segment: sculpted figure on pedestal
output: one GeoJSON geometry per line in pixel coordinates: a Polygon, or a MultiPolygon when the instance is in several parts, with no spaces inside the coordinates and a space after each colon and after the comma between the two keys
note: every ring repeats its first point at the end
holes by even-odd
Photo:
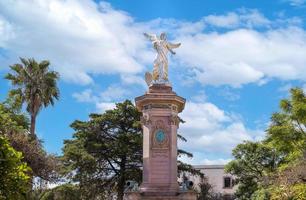
{"type": "Polygon", "coordinates": [[[177,43],[175,44],[168,42],[166,37],[166,33],[161,33],[160,37],[155,34],[150,34],[144,33],[144,34],[152,43],[154,48],[157,52],[157,55],[155,61],[154,59],[153,75],[147,71],[146,76],[146,81],[149,86],[152,82],[161,84],[162,83],[168,83],[168,60],[167,56],[168,52],[172,52],[170,53],[174,54],[176,53],[171,49],[178,48],[181,44],[182,43],[177,43]]]}

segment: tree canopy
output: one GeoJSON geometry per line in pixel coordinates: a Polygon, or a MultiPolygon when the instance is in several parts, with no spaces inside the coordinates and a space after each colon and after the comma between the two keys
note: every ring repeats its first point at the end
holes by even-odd
{"type": "Polygon", "coordinates": [[[129,100],[116,104],[116,108],[112,110],[108,110],[103,114],[91,114],[89,121],[74,121],[71,126],[75,131],[72,140],[66,140],[64,143],[65,145],[63,150],[64,154],[63,161],[69,172],[73,172],[72,175],[73,180],[79,182],[80,188],[84,197],[94,199],[102,195],[109,195],[116,192],[119,200],[123,198],[125,181],[131,179],[140,181],[141,177],[141,172],[140,168],[142,164],[142,141],[141,128],[139,123],[140,119],[140,114],[129,100]]]}
{"type": "Polygon", "coordinates": [[[11,81],[11,83],[15,88],[10,91],[10,96],[15,99],[15,103],[21,105],[26,102],[26,110],[30,113],[31,121],[30,132],[33,137],[35,136],[35,132],[36,118],[38,114],[42,107],[46,107],[51,104],[52,106],[55,100],[59,99],[59,90],[57,86],[57,80],[59,79],[59,75],[57,72],[49,70],[49,61],[45,60],[39,63],[34,59],[28,59],[20,58],[21,62],[10,66],[11,70],[15,73],[8,73],[5,78],[11,81]]]}
{"type": "Polygon", "coordinates": [[[245,142],[237,146],[233,151],[234,160],[229,163],[226,167],[227,171],[235,175],[239,184],[236,194],[238,198],[242,200],[247,199],[275,199],[285,200],[294,199],[299,200],[306,199],[306,167],[305,163],[306,157],[306,96],[302,89],[293,87],[290,91],[290,97],[280,101],[280,111],[273,114],[271,118],[271,122],[267,130],[265,139],[259,142],[245,142]]]}
{"type": "Polygon", "coordinates": [[[26,163],[22,161],[22,153],[15,150],[3,136],[0,136],[0,200],[13,200],[24,199],[26,194],[31,188],[30,181],[29,183],[30,177],[28,174],[31,169],[30,169],[26,163]]]}
{"type": "Polygon", "coordinates": [[[9,103],[5,102],[6,103],[0,103],[0,136],[7,138],[11,146],[16,150],[23,153],[22,161],[26,162],[31,169],[31,175],[50,181],[55,180],[56,176],[56,172],[58,165],[57,159],[52,155],[48,155],[44,149],[41,142],[36,138],[29,137],[29,131],[28,120],[27,116],[22,113],[19,109],[13,109],[9,103]]]}

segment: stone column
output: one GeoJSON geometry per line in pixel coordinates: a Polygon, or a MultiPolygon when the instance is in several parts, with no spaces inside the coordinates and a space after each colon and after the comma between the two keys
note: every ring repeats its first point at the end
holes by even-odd
{"type": "Polygon", "coordinates": [[[178,114],[183,110],[185,103],[185,99],[177,95],[172,90],[171,86],[163,84],[155,84],[150,87],[148,92],[144,95],[136,98],[136,106],[143,114],[142,120],[143,132],[143,182],[140,188],[141,193],[152,194],[157,193],[159,194],[164,193],[168,195],[174,195],[178,193],[177,174],[177,131],[179,123],[178,114]]]}
{"type": "Polygon", "coordinates": [[[188,191],[183,192],[179,190],[177,179],[177,130],[180,122],[178,115],[184,109],[185,99],[179,96],[173,91],[171,86],[166,84],[154,84],[149,87],[149,91],[143,95],[135,99],[137,109],[142,112],[142,117],[141,121],[143,130],[143,181],[138,192],[125,192],[125,200],[196,200],[196,192],[188,191]]]}

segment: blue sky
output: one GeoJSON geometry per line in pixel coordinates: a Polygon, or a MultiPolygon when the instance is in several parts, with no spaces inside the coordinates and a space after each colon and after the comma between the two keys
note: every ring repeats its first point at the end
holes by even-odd
{"type": "MultiPolygon", "coordinates": [[[[91,112],[100,112],[113,107],[115,103],[141,95],[148,89],[144,82],[144,73],[151,70],[155,54],[150,43],[143,37],[142,32],[156,33],[167,32],[169,40],[182,43],[175,56],[170,56],[170,80],[176,92],[187,99],[186,107],[181,116],[187,123],[181,125],[179,131],[188,139],[188,143],[179,143],[180,147],[195,153],[193,159],[181,158],[189,163],[198,164],[215,164],[226,163],[231,157],[231,149],[244,140],[258,140],[262,139],[272,113],[278,110],[278,101],[288,96],[288,88],[296,86],[306,88],[306,0],[234,1],[216,0],[212,1],[162,0],[155,1],[117,0],[112,1],[72,0],[61,1],[57,0],[43,1],[0,0],[0,77],[8,73],[9,65],[19,62],[18,57],[33,57],[38,60],[49,59],[52,68],[60,73],[61,79],[59,83],[61,97],[54,107],[49,107],[40,112],[37,123],[37,133],[44,142],[45,148],[51,153],[61,154],[64,139],[70,139],[74,131],[68,126],[76,119],[86,120],[91,112]]],[[[0,78],[0,100],[4,100],[10,86],[8,81],[0,78]]]]}

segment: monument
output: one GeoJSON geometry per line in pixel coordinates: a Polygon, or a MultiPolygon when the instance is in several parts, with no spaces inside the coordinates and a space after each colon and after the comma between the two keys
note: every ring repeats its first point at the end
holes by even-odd
{"type": "Polygon", "coordinates": [[[172,49],[180,47],[180,43],[174,44],[167,41],[166,34],[162,33],[160,36],[147,34],[143,34],[151,40],[154,48],[158,52],[154,62],[153,73],[147,72],[145,76],[149,89],[144,95],[140,96],[135,99],[137,109],[142,112],[142,117],[141,121],[143,130],[143,181],[138,190],[134,190],[126,191],[125,196],[126,200],[196,200],[196,192],[185,190],[180,190],[177,180],[178,176],[177,161],[177,130],[180,122],[178,114],[183,111],[185,103],[185,99],[177,95],[173,90],[168,78],[168,60],[167,56],[168,52],[175,53],[172,49]]]}

